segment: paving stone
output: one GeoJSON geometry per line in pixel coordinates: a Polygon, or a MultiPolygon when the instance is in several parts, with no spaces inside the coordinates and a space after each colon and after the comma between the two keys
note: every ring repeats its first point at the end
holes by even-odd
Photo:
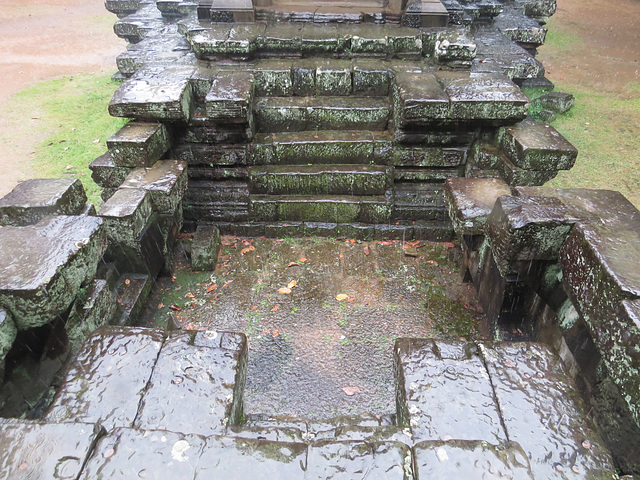
{"type": "Polygon", "coordinates": [[[511,189],[503,180],[492,178],[473,179],[465,178],[450,178],[445,183],[444,191],[450,217],[457,235],[484,235],[484,227],[488,217],[494,207],[496,200],[503,195],[511,195],[511,189]]]}
{"type": "Polygon", "coordinates": [[[235,71],[231,72],[220,72],[213,81],[211,88],[207,94],[205,100],[206,113],[209,118],[214,119],[218,122],[226,122],[247,123],[251,114],[252,103],[253,99],[253,89],[254,75],[246,71],[235,71]]]}
{"type": "Polygon", "coordinates": [[[191,256],[192,268],[195,270],[214,270],[217,263],[218,254],[220,247],[220,232],[216,227],[207,225],[199,225],[193,238],[191,256]]]}
{"type": "Polygon", "coordinates": [[[109,430],[115,427],[131,427],[136,417],[140,402],[150,378],[163,342],[163,330],[120,327],[102,327],[95,332],[83,346],[69,370],[52,406],[45,419],[50,422],[62,423],[71,422],[97,423],[109,430]]]}
{"type": "Polygon", "coordinates": [[[420,220],[448,220],[448,215],[444,207],[443,194],[443,185],[439,183],[401,183],[394,186],[394,203],[393,218],[409,221],[420,220]]]}
{"type": "Polygon", "coordinates": [[[169,132],[164,124],[156,123],[148,123],[132,121],[127,124],[115,134],[107,140],[107,146],[111,155],[111,160],[116,166],[123,167],[147,167],[152,165],[171,147],[171,141],[169,132]]]}
{"type": "Polygon", "coordinates": [[[498,445],[493,445],[483,441],[471,441],[451,440],[446,442],[432,441],[423,442],[414,446],[414,450],[416,468],[419,478],[428,478],[467,479],[471,478],[494,479],[509,479],[514,480],[534,478],[529,466],[529,461],[526,454],[518,444],[513,442],[508,442],[498,445]]]}
{"type": "Polygon", "coordinates": [[[108,152],[99,157],[89,164],[89,167],[92,172],[91,176],[93,181],[101,187],[106,188],[117,188],[122,184],[129,173],[133,169],[126,167],[118,167],[111,159],[111,154],[108,152]]]}
{"type": "Polygon", "coordinates": [[[0,424],[0,449],[3,453],[0,463],[0,478],[5,479],[17,480],[54,478],[59,479],[68,479],[77,478],[81,472],[85,461],[89,456],[97,438],[93,425],[79,424],[46,424],[31,422],[22,422],[14,420],[2,420],[0,424]]]}
{"type": "Polygon", "coordinates": [[[163,429],[208,435],[223,433],[227,424],[234,425],[239,423],[243,415],[244,380],[246,375],[247,344],[244,335],[236,334],[237,339],[230,338],[231,334],[213,331],[199,333],[201,339],[197,344],[193,344],[195,332],[179,332],[170,334],[162,348],[150,380],[142,398],[140,409],[134,425],[144,429],[163,429]],[[184,407],[188,405],[194,406],[195,410],[184,407]]]}
{"type": "Polygon", "coordinates": [[[154,430],[146,431],[128,428],[116,428],[106,436],[102,437],[96,446],[96,450],[83,470],[82,474],[79,478],[85,480],[94,480],[145,478],[153,479],[170,478],[179,480],[196,478],[197,464],[205,444],[205,439],[200,436],[160,430],[154,430]]]}
{"type": "Polygon", "coordinates": [[[105,229],[110,240],[115,243],[132,243],[142,232],[146,226],[152,214],[152,209],[151,196],[148,191],[142,189],[127,188],[123,189],[119,189],[106,201],[99,207],[98,214],[104,221],[105,225],[105,229]]]}
{"type": "Polygon", "coordinates": [[[482,440],[492,444],[498,444],[508,439],[502,427],[499,410],[495,403],[493,390],[488,374],[474,344],[427,339],[397,339],[394,349],[394,358],[396,373],[396,390],[398,421],[400,425],[410,426],[415,441],[436,440],[482,440]]]}
{"type": "Polygon", "coordinates": [[[309,449],[307,471],[305,477],[309,479],[351,479],[356,478],[397,479],[406,480],[413,477],[412,460],[410,448],[406,445],[399,443],[389,443],[377,442],[373,443],[355,442],[337,442],[325,441],[312,444],[309,449]]]}
{"type": "Polygon", "coordinates": [[[109,105],[109,112],[112,116],[134,118],[141,120],[158,120],[185,121],[189,119],[192,106],[192,93],[189,81],[194,67],[180,66],[163,66],[158,68],[148,68],[142,69],[121,85],[115,93],[109,105]]]}
{"type": "Polygon", "coordinates": [[[461,166],[456,168],[396,168],[394,171],[394,180],[397,182],[441,182],[452,177],[460,177],[464,175],[465,168],[461,166]]]}
{"type": "Polygon", "coordinates": [[[1,308],[0,309],[0,363],[2,363],[12,346],[17,334],[17,328],[9,312],[1,308]]]}
{"type": "Polygon", "coordinates": [[[148,192],[152,203],[156,210],[162,214],[170,214],[176,211],[181,202],[187,187],[187,178],[186,163],[173,160],[166,160],[162,161],[158,161],[152,166],[148,168],[141,167],[133,169],[121,186],[122,189],[140,189],[148,192]]]}
{"type": "Polygon", "coordinates": [[[615,469],[610,454],[601,439],[573,382],[566,372],[559,357],[551,352],[548,346],[532,343],[499,343],[491,345],[481,345],[481,351],[489,372],[503,421],[509,440],[519,443],[529,458],[534,478],[611,478],[615,469]]]}
{"type": "Polygon", "coordinates": [[[251,193],[275,195],[295,195],[302,192],[309,195],[327,194],[350,195],[383,195],[389,186],[391,178],[391,172],[387,167],[371,165],[354,166],[350,165],[327,165],[295,166],[279,165],[264,167],[251,167],[249,171],[249,187],[251,193]]]}
{"type": "Polygon", "coordinates": [[[37,225],[22,227],[0,227],[0,249],[3,253],[0,257],[0,304],[10,312],[19,331],[46,324],[67,310],[73,301],[79,288],[90,278],[95,275],[97,265],[106,247],[106,239],[101,227],[102,222],[99,218],[86,216],[61,216],[44,218],[37,225]]]}
{"type": "Polygon", "coordinates": [[[503,275],[515,270],[517,262],[539,260],[557,260],[565,242],[573,226],[579,219],[572,215],[563,203],[556,198],[552,197],[504,196],[498,198],[486,222],[484,230],[492,250],[494,258],[499,269],[503,275]]]}
{"type": "Polygon", "coordinates": [[[506,127],[500,134],[500,144],[511,161],[515,166],[523,169],[542,170],[554,170],[569,169],[574,165],[578,152],[576,148],[572,145],[550,125],[529,119],[525,120],[512,127],[506,127]]]}
{"type": "Polygon", "coordinates": [[[19,183],[11,192],[0,199],[0,225],[10,225],[15,226],[32,225],[37,223],[44,218],[53,215],[79,215],[82,211],[87,199],[82,183],[77,179],[32,179],[19,183]]]}

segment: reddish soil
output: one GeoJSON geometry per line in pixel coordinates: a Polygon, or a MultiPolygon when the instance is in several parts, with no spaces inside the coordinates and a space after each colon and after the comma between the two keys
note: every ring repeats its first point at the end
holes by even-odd
{"type": "Polygon", "coordinates": [[[28,115],[19,119],[7,111],[7,101],[10,96],[28,86],[41,81],[87,72],[116,72],[115,57],[126,48],[126,43],[114,35],[112,27],[116,17],[105,10],[103,0],[3,0],[0,4],[0,72],[2,79],[0,90],[0,190],[0,196],[9,192],[17,182],[38,175],[31,166],[33,148],[46,134],[38,129],[38,119],[28,115]]]}

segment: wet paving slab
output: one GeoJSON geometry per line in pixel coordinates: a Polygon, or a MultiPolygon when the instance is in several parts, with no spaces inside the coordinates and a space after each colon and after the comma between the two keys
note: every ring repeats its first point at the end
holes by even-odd
{"type": "Polygon", "coordinates": [[[164,326],[171,314],[182,328],[244,332],[249,340],[244,415],[293,415],[316,419],[329,418],[341,415],[394,415],[396,410],[394,387],[393,344],[397,338],[438,336],[484,338],[488,335],[485,318],[474,299],[474,290],[461,282],[453,260],[455,245],[446,243],[387,241],[365,242],[330,239],[245,239],[224,236],[219,261],[215,272],[193,272],[184,257],[172,278],[159,279],[143,317],[144,326],[164,326]]]}

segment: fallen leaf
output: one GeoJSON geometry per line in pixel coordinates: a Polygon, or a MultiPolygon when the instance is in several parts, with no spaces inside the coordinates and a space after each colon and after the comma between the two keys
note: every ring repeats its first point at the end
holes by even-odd
{"type": "Polygon", "coordinates": [[[349,298],[350,297],[346,294],[339,294],[334,298],[339,301],[343,301],[349,298]]]}
{"type": "Polygon", "coordinates": [[[162,302],[158,304],[158,309],[162,309],[164,306],[164,305],[162,302]]]}
{"type": "Polygon", "coordinates": [[[259,307],[255,306],[252,306],[251,309],[253,310],[255,310],[259,307]]]}
{"type": "Polygon", "coordinates": [[[278,330],[274,330],[272,336],[274,338],[278,336],[279,336],[279,334],[278,330]]]}
{"type": "Polygon", "coordinates": [[[189,298],[194,299],[195,297],[195,295],[191,293],[187,293],[186,295],[185,293],[185,298],[189,298]]]}
{"type": "Polygon", "coordinates": [[[414,247],[420,244],[420,240],[414,240],[406,243],[406,245],[410,247],[414,247]]]}
{"type": "Polygon", "coordinates": [[[209,293],[217,289],[217,285],[216,283],[212,283],[207,287],[206,292],[209,293]]]}
{"type": "Polygon", "coordinates": [[[428,263],[435,265],[439,265],[438,264],[436,261],[432,260],[427,260],[427,264],[428,263]]]}
{"type": "Polygon", "coordinates": [[[279,309],[279,305],[277,303],[276,306],[275,304],[271,310],[271,312],[275,312],[279,309]]]}
{"type": "Polygon", "coordinates": [[[251,245],[250,246],[241,250],[241,255],[244,255],[250,252],[255,250],[255,247],[251,245]]]}
{"type": "Polygon", "coordinates": [[[356,297],[352,296],[348,298],[347,297],[347,302],[352,302],[356,299],[354,298],[356,297]]]}
{"type": "Polygon", "coordinates": [[[233,282],[233,280],[229,280],[225,282],[221,288],[225,288],[227,286],[231,283],[233,282]]]}
{"type": "Polygon", "coordinates": [[[299,266],[299,263],[297,262],[291,262],[286,266],[288,267],[299,266]]]}
{"type": "Polygon", "coordinates": [[[297,261],[300,263],[304,263],[308,261],[308,259],[304,257],[301,258],[297,261]]]}
{"type": "Polygon", "coordinates": [[[455,246],[454,243],[450,242],[443,242],[442,245],[448,248],[451,248],[455,246]]]}
{"type": "Polygon", "coordinates": [[[367,256],[370,254],[370,251],[368,246],[364,246],[363,249],[364,255],[367,256]]]}
{"type": "Polygon", "coordinates": [[[18,469],[21,470],[25,470],[28,466],[29,465],[25,462],[23,462],[23,463],[19,465],[18,469]]]}
{"type": "Polygon", "coordinates": [[[175,311],[181,311],[181,308],[178,306],[174,304],[173,304],[169,306],[169,308],[175,311]]]}
{"type": "Polygon", "coordinates": [[[96,144],[100,142],[100,141],[99,137],[98,139],[93,140],[93,142],[91,143],[96,144]]]}
{"type": "Polygon", "coordinates": [[[128,285],[132,282],[131,281],[130,279],[125,279],[124,283],[126,284],[124,285],[128,285]]]}
{"type": "Polygon", "coordinates": [[[247,246],[252,244],[251,243],[251,242],[245,239],[242,239],[242,244],[247,246]]]}
{"type": "Polygon", "coordinates": [[[295,280],[293,280],[289,282],[287,286],[290,289],[295,288],[293,287],[297,286],[297,281],[295,280]]]}
{"type": "Polygon", "coordinates": [[[342,389],[345,394],[349,396],[352,396],[356,394],[357,393],[361,393],[360,389],[357,387],[343,387],[342,389]]]}
{"type": "Polygon", "coordinates": [[[287,287],[282,287],[278,289],[278,292],[282,294],[289,294],[291,293],[291,289],[287,287]]]}
{"type": "Polygon", "coordinates": [[[171,281],[173,284],[176,280],[176,277],[175,275],[171,277],[171,281]]]}
{"type": "Polygon", "coordinates": [[[384,240],[379,242],[381,243],[379,244],[383,245],[388,246],[393,244],[394,242],[391,240],[384,240]]]}

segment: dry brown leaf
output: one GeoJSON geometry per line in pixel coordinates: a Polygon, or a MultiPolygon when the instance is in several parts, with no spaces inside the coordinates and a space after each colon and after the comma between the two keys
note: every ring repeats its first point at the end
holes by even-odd
{"type": "Polygon", "coordinates": [[[343,387],[342,389],[345,394],[349,396],[352,396],[356,394],[357,393],[361,393],[360,389],[357,387],[343,387]]]}
{"type": "Polygon", "coordinates": [[[406,243],[407,246],[412,247],[418,246],[420,243],[420,241],[418,240],[414,240],[406,243]]]}
{"type": "Polygon", "coordinates": [[[348,298],[347,297],[347,302],[352,302],[356,299],[354,298],[356,297],[352,296],[348,298]]]}
{"type": "Polygon", "coordinates": [[[278,289],[278,292],[282,294],[289,294],[291,293],[291,289],[287,287],[282,287],[278,289]]]}
{"type": "Polygon", "coordinates": [[[255,247],[251,245],[250,246],[241,250],[241,255],[244,255],[250,252],[255,250],[255,247]]]}
{"type": "Polygon", "coordinates": [[[242,244],[246,246],[251,245],[251,242],[245,239],[242,239],[242,244]]]}
{"type": "Polygon", "coordinates": [[[454,243],[450,242],[443,242],[442,245],[448,248],[450,248],[454,247],[454,243]]]}
{"type": "Polygon", "coordinates": [[[304,263],[308,261],[308,259],[304,257],[301,258],[297,261],[300,263],[304,263]]]}
{"type": "Polygon", "coordinates": [[[271,310],[271,312],[275,312],[279,309],[279,305],[277,303],[276,306],[275,304],[271,310]]]}
{"type": "Polygon", "coordinates": [[[349,298],[350,297],[346,294],[343,293],[341,294],[336,295],[336,300],[341,301],[343,301],[349,298]]]}
{"type": "Polygon", "coordinates": [[[162,302],[158,304],[158,309],[160,309],[164,307],[164,305],[162,302]]]}
{"type": "Polygon", "coordinates": [[[287,286],[290,289],[295,288],[293,287],[297,286],[297,281],[295,280],[293,280],[289,282],[287,286]]]}
{"type": "Polygon", "coordinates": [[[368,246],[364,246],[363,249],[364,255],[367,256],[370,254],[370,251],[368,246]]]}
{"type": "Polygon", "coordinates": [[[131,281],[130,279],[125,279],[124,283],[126,284],[124,285],[128,285],[132,282],[131,281]]]}
{"type": "Polygon", "coordinates": [[[297,262],[291,262],[286,266],[288,267],[299,266],[299,263],[297,262]]]}
{"type": "Polygon", "coordinates": [[[432,260],[427,260],[427,264],[428,263],[435,265],[439,265],[438,264],[436,261],[432,260]]]}
{"type": "Polygon", "coordinates": [[[393,244],[395,242],[391,240],[384,240],[379,242],[381,243],[379,244],[383,245],[388,246],[393,244]]]}
{"type": "Polygon", "coordinates": [[[185,298],[189,298],[194,299],[195,297],[196,296],[191,293],[187,293],[186,295],[185,293],[185,298]]]}
{"type": "Polygon", "coordinates": [[[169,308],[175,311],[181,311],[181,308],[178,306],[174,304],[173,304],[169,306],[169,308]]]}
{"type": "Polygon", "coordinates": [[[206,292],[209,293],[217,289],[217,285],[216,283],[212,283],[207,287],[206,292]]]}
{"type": "Polygon", "coordinates": [[[278,330],[274,330],[272,334],[273,339],[274,338],[278,336],[279,336],[279,334],[278,330]]]}

